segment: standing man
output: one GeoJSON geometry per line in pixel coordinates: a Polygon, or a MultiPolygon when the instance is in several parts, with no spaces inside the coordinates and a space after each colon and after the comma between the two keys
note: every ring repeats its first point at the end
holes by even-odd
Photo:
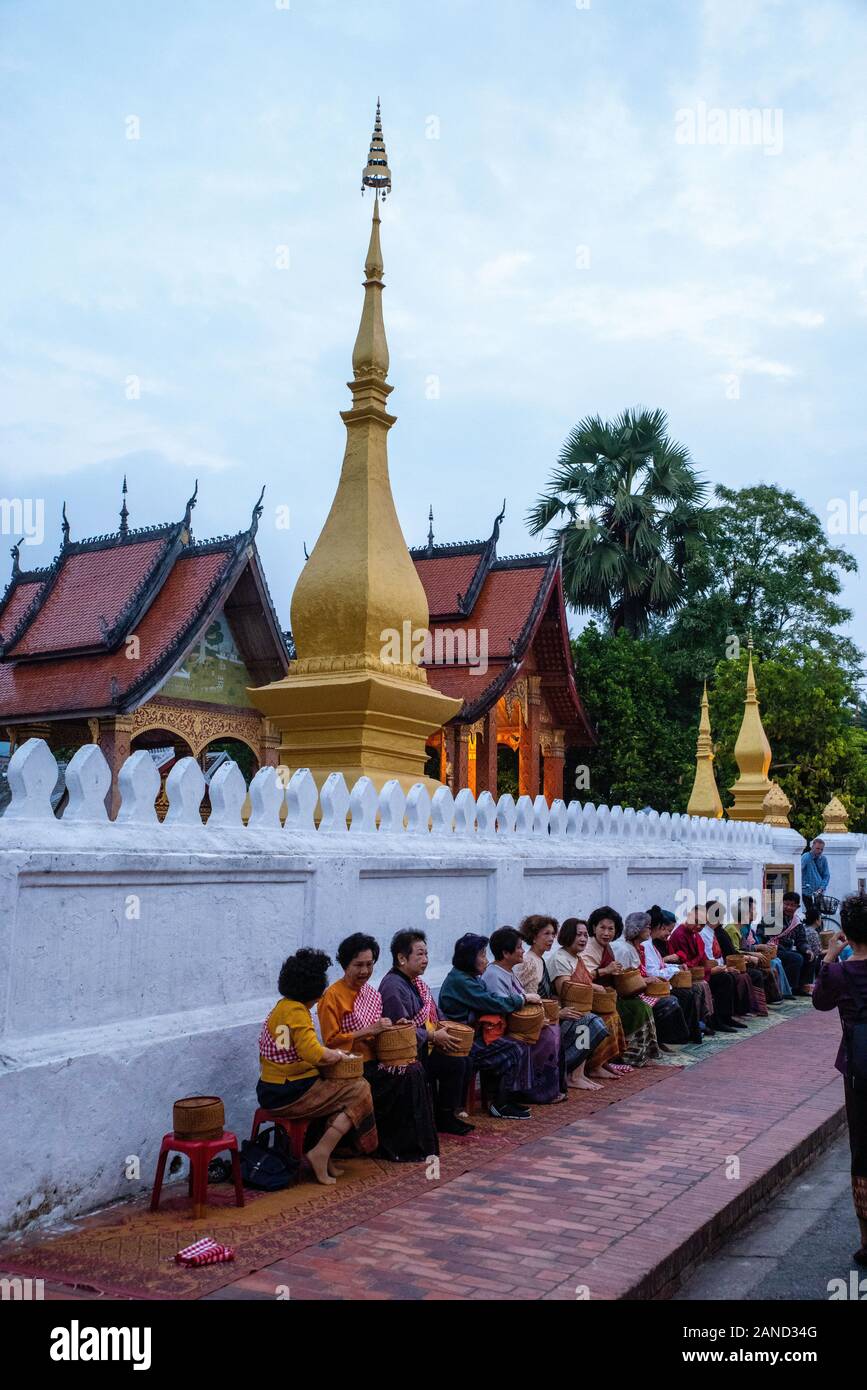
{"type": "Polygon", "coordinates": [[[816,895],[826,893],[830,883],[830,868],[824,852],[825,842],[818,836],[804,852],[801,859],[802,885],[805,907],[810,908],[816,895]]]}

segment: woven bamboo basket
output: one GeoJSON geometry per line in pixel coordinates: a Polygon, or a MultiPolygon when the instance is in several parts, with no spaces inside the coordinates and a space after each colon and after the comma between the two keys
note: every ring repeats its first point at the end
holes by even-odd
{"type": "Polygon", "coordinates": [[[361,1055],[349,1055],[335,1063],[328,1065],[324,1065],[320,1068],[323,1079],[334,1080],[343,1080],[358,1079],[362,1077],[364,1062],[361,1055]]]}
{"type": "Polygon", "coordinates": [[[570,980],[564,984],[561,994],[561,1000],[563,1004],[582,1013],[593,1010],[594,985],[570,980]]]}
{"type": "Polygon", "coordinates": [[[184,1097],[173,1104],[173,1129],[175,1138],[188,1141],[208,1140],[221,1137],[225,1127],[224,1105],[220,1098],[213,1096],[184,1097]]]}
{"type": "Polygon", "coordinates": [[[442,1020],[438,1026],[447,1030],[453,1040],[458,1043],[457,1049],[448,1054],[454,1056],[469,1056],[475,1037],[474,1029],[470,1026],[456,1021],[442,1020]]]}
{"type": "Polygon", "coordinates": [[[535,1044],[538,1040],[545,1022],[545,1013],[540,1003],[525,1006],[509,1015],[507,1022],[507,1031],[510,1036],[529,1045],[535,1044]]]}
{"type": "Polygon", "coordinates": [[[761,967],[769,972],[772,968],[772,962],[777,955],[777,946],[774,944],[764,944],[756,948],[761,967]]]}
{"type": "Polygon", "coordinates": [[[725,960],[726,967],[734,970],[740,973],[745,973],[747,969],[747,963],[745,955],[741,953],[731,953],[725,960]]]}
{"type": "Polygon", "coordinates": [[[378,1061],[384,1064],[393,1066],[406,1065],[417,1060],[418,1046],[415,1028],[410,1025],[401,1025],[385,1029],[376,1036],[376,1052],[378,1061]]]}
{"type": "Polygon", "coordinates": [[[691,967],[691,978],[694,983],[700,983],[704,981],[705,977],[705,972],[703,966],[691,967]]]}
{"type": "Polygon", "coordinates": [[[671,987],[675,989],[679,988],[683,988],[687,989],[691,988],[693,981],[692,971],[688,969],[680,969],[671,977],[670,982],[671,987]]]}
{"type": "Polygon", "coordinates": [[[552,998],[542,1000],[542,1006],[547,1023],[553,1023],[559,1021],[560,1006],[558,1000],[552,998]]]}
{"type": "Polygon", "coordinates": [[[617,1007],[617,995],[615,990],[605,987],[593,986],[593,1012],[600,1015],[606,1015],[615,1014],[617,1007]]]}
{"type": "Polygon", "coordinates": [[[669,981],[660,977],[647,980],[645,989],[641,991],[650,997],[666,997],[670,995],[671,991],[669,981]]]}
{"type": "Polygon", "coordinates": [[[822,948],[825,952],[829,948],[836,934],[834,931],[822,931],[820,934],[820,940],[822,948]]]}
{"type": "Polygon", "coordinates": [[[622,998],[630,998],[644,991],[645,981],[638,968],[624,969],[620,974],[615,977],[615,986],[618,996],[622,998]]]}

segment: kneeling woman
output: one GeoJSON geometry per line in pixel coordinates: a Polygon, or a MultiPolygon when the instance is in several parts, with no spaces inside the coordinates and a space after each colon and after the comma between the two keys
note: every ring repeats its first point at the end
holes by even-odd
{"type": "MultiPolygon", "coordinates": [[[[590,939],[581,956],[595,983],[613,986],[615,977],[624,969],[612,952],[612,942],[623,934],[623,921],[619,914],[608,905],[596,909],[591,913],[587,923],[590,939]]],[[[634,1067],[641,1067],[661,1056],[654,1023],[653,1009],[637,998],[617,998],[617,1008],[627,1040],[627,1049],[623,1060],[634,1067]]]]}
{"type": "Polygon", "coordinates": [[[321,1034],[327,1046],[362,1055],[365,1063],[365,1074],[371,1090],[379,1138],[379,1155],[393,1161],[422,1161],[440,1152],[425,1073],[418,1061],[396,1067],[377,1062],[373,1045],[376,1035],[392,1026],[391,1020],[383,1017],[382,996],[369,982],[379,955],[379,946],[373,937],[356,932],[340,943],[336,956],[344,972],[343,977],[328,988],[320,1000],[317,1011],[321,1034]]]}
{"type": "Polygon", "coordinates": [[[316,1145],[305,1155],[318,1181],[323,1184],[333,1183],[342,1170],[334,1165],[330,1156],[340,1140],[352,1130],[359,1150],[370,1155],[377,1149],[378,1140],[370,1088],[366,1079],[329,1080],[321,1076],[318,1068],[339,1061],[346,1054],[322,1045],[316,1036],[310,1010],[325,992],[330,958],[320,951],[305,947],[284,961],[277,984],[281,997],[264,1022],[259,1038],[260,1078],[256,1089],[259,1106],[299,1120],[325,1120],[326,1129],[316,1145]]]}
{"type": "Polygon", "coordinates": [[[523,1006],[523,998],[513,995],[506,997],[492,994],[481,980],[488,964],[486,949],[489,938],[467,933],[456,941],[451,970],[441,985],[437,1002],[439,1010],[445,1018],[469,1024],[476,1029],[476,1038],[470,1053],[470,1075],[479,1072],[493,1083],[489,1091],[488,1110],[493,1118],[514,1119],[530,1118],[530,1109],[520,1099],[532,1085],[532,1065],[528,1048],[516,1040],[503,1036],[498,1027],[499,1020],[523,1006]]]}

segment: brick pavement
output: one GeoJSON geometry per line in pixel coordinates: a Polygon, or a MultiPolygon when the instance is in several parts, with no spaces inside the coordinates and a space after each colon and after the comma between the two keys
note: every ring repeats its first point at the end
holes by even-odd
{"type": "Polygon", "coordinates": [[[842,1084],[832,1065],[840,1029],[837,1017],[807,1010],[779,1026],[748,1039],[687,1070],[674,1070],[659,1084],[607,1107],[584,1122],[570,1123],[392,1209],[207,1296],[213,1299],[274,1298],[277,1285],[288,1286],[292,1300],[607,1299],[662,1296],[677,1274],[706,1252],[837,1132],[842,1121],[842,1084]]]}

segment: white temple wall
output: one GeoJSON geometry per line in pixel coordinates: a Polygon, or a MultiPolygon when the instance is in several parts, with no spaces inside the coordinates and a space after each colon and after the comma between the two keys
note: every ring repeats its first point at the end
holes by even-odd
{"type": "Polygon", "coordinates": [[[276,979],[282,959],[304,943],[330,952],[354,929],[373,933],[383,949],[378,975],[388,968],[388,941],[399,927],[421,927],[428,935],[434,988],[448,971],[454,940],[469,929],[484,935],[535,910],[563,919],[608,902],[623,913],[657,903],[675,908],[679,891],[760,892],[764,863],[794,862],[801,837],[756,826],[601,808],[505,798],[437,793],[432,807],[421,786],[405,797],[393,784],[377,796],[370,783],[348,790],[340,777],[328,779],[318,803],[309,773],[296,773],[286,790],[268,767],[253,780],[250,824],[242,825],[243,779],[231,765],[211,792],[212,814],[206,827],[200,821],[201,773],[191,758],[177,765],[169,780],[169,814],[163,825],[154,816],[155,776],[147,755],[134,754],[121,774],[122,808],[115,823],[104,812],[107,768],[97,748],[81,749],[66,770],[71,803],[60,821],[49,810],[54,764],[47,747],[33,739],[10,762],[11,803],[0,829],[0,1230],[20,1229],[35,1218],[68,1216],[150,1187],[161,1135],[171,1128],[171,1101],[185,1094],[216,1093],[225,1100],[228,1128],[245,1137],[255,1108],[258,1028],[276,999],[276,979]],[[125,1177],[131,1156],[139,1159],[139,1178],[125,1177]]]}

